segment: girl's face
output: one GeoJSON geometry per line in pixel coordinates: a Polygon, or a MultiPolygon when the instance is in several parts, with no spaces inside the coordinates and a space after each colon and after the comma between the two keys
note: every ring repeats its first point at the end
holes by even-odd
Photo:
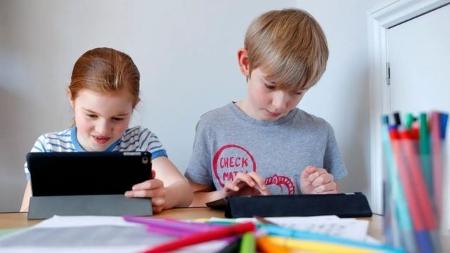
{"type": "Polygon", "coordinates": [[[105,151],[111,144],[120,139],[123,133],[128,127],[133,109],[131,95],[125,91],[120,91],[108,93],[103,93],[97,92],[87,89],[83,89],[78,92],[77,97],[70,101],[75,114],[75,124],[77,128],[77,138],[81,146],[87,151],[105,151]]]}

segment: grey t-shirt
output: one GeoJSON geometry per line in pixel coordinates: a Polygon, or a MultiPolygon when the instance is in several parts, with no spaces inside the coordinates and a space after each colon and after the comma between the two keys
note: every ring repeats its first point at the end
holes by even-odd
{"type": "Polygon", "coordinates": [[[300,194],[300,175],[304,168],[309,165],[327,169],[337,179],[344,177],[347,173],[340,154],[332,128],[326,121],[305,112],[297,108],[290,112],[284,117],[276,121],[261,121],[250,117],[240,110],[233,102],[223,107],[213,110],[202,115],[198,123],[191,157],[185,175],[190,180],[196,183],[210,186],[215,189],[221,189],[225,183],[232,180],[236,173],[254,171],[264,179],[266,185],[272,194],[300,194]]]}

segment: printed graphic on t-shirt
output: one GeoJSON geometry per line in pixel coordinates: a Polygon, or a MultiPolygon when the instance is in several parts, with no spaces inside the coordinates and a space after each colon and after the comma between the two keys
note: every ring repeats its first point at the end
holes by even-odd
{"type": "Polygon", "coordinates": [[[285,194],[292,195],[295,193],[295,188],[294,184],[291,179],[291,178],[284,176],[282,176],[275,174],[274,175],[265,179],[265,184],[269,189],[269,191],[275,194],[277,193],[281,194],[285,194]]]}
{"type": "Polygon", "coordinates": [[[256,172],[256,164],[254,159],[251,153],[242,147],[238,145],[234,144],[228,144],[223,146],[214,154],[213,161],[213,171],[214,175],[222,187],[224,186],[226,182],[231,182],[234,178],[236,174],[240,172],[244,173],[253,171],[256,172]]]}

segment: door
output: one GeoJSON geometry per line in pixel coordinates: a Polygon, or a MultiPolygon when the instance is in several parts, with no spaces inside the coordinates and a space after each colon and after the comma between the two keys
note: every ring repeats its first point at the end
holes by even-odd
{"type": "Polygon", "coordinates": [[[390,84],[388,93],[390,104],[390,111],[412,112],[416,113],[422,111],[439,110],[450,111],[450,5],[446,5],[442,7],[395,26],[387,30],[387,59],[390,66],[390,84]]]}

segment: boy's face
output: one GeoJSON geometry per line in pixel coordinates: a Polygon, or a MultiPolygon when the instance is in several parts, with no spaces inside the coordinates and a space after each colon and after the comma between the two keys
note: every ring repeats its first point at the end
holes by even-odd
{"type": "Polygon", "coordinates": [[[274,121],[286,116],[290,111],[296,107],[302,98],[306,91],[305,90],[301,90],[294,92],[279,89],[276,84],[266,79],[266,74],[261,69],[257,68],[251,72],[251,76],[248,80],[248,91],[246,102],[246,113],[250,116],[256,119],[274,121]]]}
{"type": "Polygon", "coordinates": [[[77,138],[81,146],[87,151],[104,151],[113,143],[119,139],[128,127],[133,108],[131,96],[127,92],[123,91],[112,93],[100,93],[87,89],[83,89],[78,92],[78,96],[70,101],[75,115],[75,124],[77,128],[77,138]]]}
{"type": "Polygon", "coordinates": [[[247,98],[243,100],[241,108],[247,115],[256,119],[261,120],[275,121],[287,115],[290,111],[296,107],[306,92],[308,90],[299,90],[294,92],[285,90],[279,89],[277,84],[272,81],[267,79],[267,76],[261,68],[257,68],[252,71],[250,76],[247,52],[244,48],[238,51],[238,58],[241,71],[244,75],[248,77],[247,98]]]}

